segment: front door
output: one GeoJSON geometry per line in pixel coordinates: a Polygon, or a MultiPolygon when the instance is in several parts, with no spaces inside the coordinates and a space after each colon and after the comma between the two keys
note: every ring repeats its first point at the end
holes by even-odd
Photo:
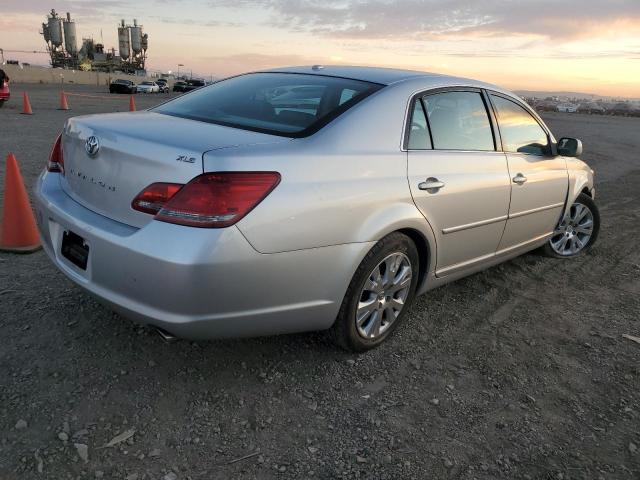
{"type": "Polygon", "coordinates": [[[522,106],[511,99],[492,93],[490,97],[495,110],[503,147],[508,159],[509,174],[512,184],[512,189],[508,220],[498,251],[507,250],[521,246],[552,233],[563,211],[568,187],[568,176],[565,159],[560,156],[552,156],[549,135],[532,115],[522,106]]]}
{"type": "Polygon", "coordinates": [[[465,268],[494,255],[503,232],[508,214],[511,185],[504,153],[496,151],[492,126],[482,94],[478,89],[440,91],[426,94],[415,101],[407,145],[408,153],[408,178],[414,202],[433,228],[437,244],[436,275],[443,276],[465,268]]]}

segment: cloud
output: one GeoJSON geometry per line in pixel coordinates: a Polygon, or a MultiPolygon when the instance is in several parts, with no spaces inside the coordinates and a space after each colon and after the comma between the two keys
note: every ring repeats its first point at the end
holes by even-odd
{"type": "Polygon", "coordinates": [[[241,27],[245,25],[244,23],[219,20],[191,19],[192,18],[184,19],[175,17],[157,16],[152,15],[148,18],[157,20],[163,23],[175,25],[190,26],[215,27],[241,27]]]}
{"type": "Polygon", "coordinates": [[[249,69],[254,71],[280,67],[284,65],[302,65],[312,63],[311,59],[302,55],[290,54],[260,54],[252,53],[250,54],[243,54],[212,56],[202,56],[195,59],[200,63],[206,64],[208,68],[223,76],[236,74],[245,72],[249,69]]]}
{"type": "Polygon", "coordinates": [[[103,15],[105,11],[117,9],[123,10],[131,8],[131,2],[123,0],[102,0],[99,2],[95,2],[83,0],[58,0],[54,1],[46,0],[32,0],[28,1],[22,0],[2,0],[2,4],[1,9],[3,14],[8,13],[17,13],[40,14],[44,18],[51,8],[55,8],[58,13],[63,14],[68,11],[73,14],[94,16],[103,15]]]}
{"type": "Polygon", "coordinates": [[[272,14],[270,23],[278,27],[342,38],[381,39],[436,39],[444,36],[471,35],[481,36],[532,35],[550,39],[562,39],[579,38],[591,31],[612,28],[632,28],[640,31],[640,0],[566,0],[559,2],[552,0],[522,0],[517,2],[506,0],[381,0],[327,0],[323,1],[303,0],[218,0],[210,5],[232,8],[257,8],[270,10],[272,14]]]}

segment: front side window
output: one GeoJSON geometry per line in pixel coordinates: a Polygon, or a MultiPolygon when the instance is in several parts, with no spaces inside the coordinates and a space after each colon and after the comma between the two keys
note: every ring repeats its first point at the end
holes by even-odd
{"type": "Polygon", "coordinates": [[[433,142],[433,149],[483,151],[495,151],[493,134],[483,99],[480,93],[467,91],[450,91],[424,96],[423,101],[426,109],[433,142]]]}
{"type": "Polygon", "coordinates": [[[218,82],[156,107],[154,111],[160,113],[239,128],[292,137],[304,136],[352,106],[365,97],[383,86],[363,81],[317,75],[278,73],[256,73],[243,75],[218,82]]]}
{"type": "Polygon", "coordinates": [[[544,156],[549,154],[549,141],[546,133],[532,115],[519,105],[514,102],[499,96],[491,95],[491,100],[495,108],[504,151],[509,152],[525,153],[544,156]]]}

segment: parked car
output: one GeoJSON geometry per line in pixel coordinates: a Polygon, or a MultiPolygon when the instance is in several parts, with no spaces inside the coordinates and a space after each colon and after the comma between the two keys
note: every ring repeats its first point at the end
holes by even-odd
{"type": "Polygon", "coordinates": [[[178,81],[174,83],[173,88],[172,87],[173,92],[182,92],[186,91],[183,89],[187,86],[186,82],[182,81],[178,81]]]}
{"type": "Polygon", "coordinates": [[[110,93],[114,93],[131,94],[137,93],[137,85],[133,81],[124,79],[116,79],[109,84],[109,89],[110,93]]]}
{"type": "Polygon", "coordinates": [[[10,98],[10,94],[9,83],[5,81],[0,81],[0,109],[10,98]]]}
{"type": "Polygon", "coordinates": [[[557,105],[555,102],[549,101],[538,101],[535,106],[535,110],[539,112],[556,112],[557,110],[557,105]]]}
{"type": "Polygon", "coordinates": [[[205,86],[205,84],[204,80],[196,79],[189,79],[191,80],[187,80],[186,84],[183,88],[183,92],[188,92],[205,86]]]}
{"type": "Polygon", "coordinates": [[[417,72],[361,67],[299,67],[239,75],[141,112],[92,115],[68,119],[36,187],[36,206],[43,246],[51,261],[70,279],[125,316],[156,326],[165,338],[176,336],[194,339],[275,334],[332,328],[338,344],[358,352],[378,346],[399,327],[416,295],[540,247],[551,257],[572,258],[586,251],[595,241],[600,227],[592,170],[579,159],[583,145],[575,138],[556,139],[538,115],[513,93],[483,82],[417,72]],[[280,92],[309,86],[303,108],[275,107],[269,102],[280,92]]]}
{"type": "Polygon", "coordinates": [[[143,81],[142,83],[138,84],[137,88],[137,92],[140,93],[159,93],[160,89],[159,85],[155,82],[151,81],[143,81]]]}
{"type": "Polygon", "coordinates": [[[2,69],[0,64],[0,108],[8,101],[10,97],[9,82],[9,78],[5,71],[2,69]]]}
{"type": "Polygon", "coordinates": [[[166,79],[162,78],[158,79],[154,82],[158,85],[161,93],[169,93],[170,90],[166,79]]]}
{"type": "Polygon", "coordinates": [[[558,112],[567,113],[576,113],[578,110],[578,105],[569,103],[564,103],[556,106],[556,108],[558,112]]]}
{"type": "Polygon", "coordinates": [[[619,102],[614,105],[607,113],[611,115],[630,117],[640,117],[640,109],[631,103],[627,102],[619,102]]]}
{"type": "Polygon", "coordinates": [[[588,114],[595,115],[593,114],[599,115],[603,115],[606,111],[604,107],[594,102],[584,103],[580,105],[577,111],[579,113],[588,114]]]}
{"type": "Polygon", "coordinates": [[[277,114],[283,109],[291,111],[305,112],[315,114],[319,106],[319,102],[322,97],[322,87],[314,86],[299,86],[281,92],[279,91],[268,101],[275,109],[277,114]]]}

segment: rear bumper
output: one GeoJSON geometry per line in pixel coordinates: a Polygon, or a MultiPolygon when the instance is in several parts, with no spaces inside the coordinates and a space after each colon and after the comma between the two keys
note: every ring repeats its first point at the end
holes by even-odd
{"type": "Polygon", "coordinates": [[[192,228],[154,221],[139,229],[116,222],[93,212],[73,200],[60,188],[59,174],[44,173],[38,179],[35,193],[37,220],[45,251],[53,263],[71,280],[123,315],[140,322],[158,326],[180,337],[195,339],[237,336],[253,336],[325,329],[332,325],[353,272],[372,244],[356,243],[273,254],[261,254],[254,250],[237,228],[213,229],[192,228]],[[86,271],[80,269],[61,255],[62,234],[67,229],[83,237],[89,247],[89,259],[86,271]]]}

